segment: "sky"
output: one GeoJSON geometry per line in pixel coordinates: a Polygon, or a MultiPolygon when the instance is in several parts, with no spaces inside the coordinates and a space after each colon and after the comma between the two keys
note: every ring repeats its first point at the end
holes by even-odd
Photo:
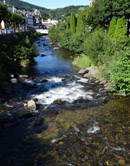
{"type": "Polygon", "coordinates": [[[22,1],[30,3],[36,5],[50,9],[53,9],[60,8],[72,5],[78,6],[76,5],[82,5],[84,6],[89,5],[89,0],[22,0],[22,1]]]}

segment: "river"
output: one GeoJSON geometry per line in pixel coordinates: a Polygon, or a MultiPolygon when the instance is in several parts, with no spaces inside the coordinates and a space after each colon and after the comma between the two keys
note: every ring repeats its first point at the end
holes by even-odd
{"type": "Polygon", "coordinates": [[[126,166],[130,166],[130,97],[120,98],[113,98],[111,94],[102,90],[103,86],[97,81],[92,82],[78,74],[78,70],[72,66],[71,61],[75,55],[65,50],[59,49],[55,51],[53,46],[48,39],[47,36],[43,36],[34,42],[40,55],[34,58],[34,63],[29,68],[12,74],[18,78],[17,86],[7,83],[7,92],[1,97],[0,108],[0,166],[54,166],[58,165],[63,166],[114,166],[122,165],[126,166]],[[31,112],[24,107],[24,103],[31,99],[35,99],[37,106],[36,111],[31,112]]]}

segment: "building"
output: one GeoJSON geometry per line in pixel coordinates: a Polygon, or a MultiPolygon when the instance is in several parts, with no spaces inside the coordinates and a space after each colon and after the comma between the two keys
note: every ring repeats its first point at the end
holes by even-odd
{"type": "Polygon", "coordinates": [[[26,14],[26,18],[27,28],[29,29],[33,29],[34,27],[34,18],[31,12],[27,12],[26,14]]]}
{"type": "Polygon", "coordinates": [[[58,22],[58,20],[51,20],[49,17],[49,19],[44,21],[43,24],[44,26],[48,28],[53,25],[54,25],[55,27],[58,22]]]}
{"type": "Polygon", "coordinates": [[[14,7],[8,7],[8,10],[13,13],[17,13],[17,9],[13,6],[14,7]]]}
{"type": "Polygon", "coordinates": [[[34,10],[33,15],[41,17],[41,14],[39,10],[35,9],[34,10]]]}

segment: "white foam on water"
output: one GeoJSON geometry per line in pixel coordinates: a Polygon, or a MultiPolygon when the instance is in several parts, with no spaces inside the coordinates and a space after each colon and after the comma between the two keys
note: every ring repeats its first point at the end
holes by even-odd
{"type": "Polygon", "coordinates": [[[52,77],[47,80],[53,82],[58,83],[62,82],[62,79],[64,78],[58,77],[52,77]]]}
{"type": "Polygon", "coordinates": [[[26,79],[24,82],[29,84],[34,85],[35,84],[34,81],[26,79]]]}
{"type": "Polygon", "coordinates": [[[89,80],[85,78],[81,78],[76,82],[83,83],[87,83],[88,81],[89,80]]]}
{"type": "Polygon", "coordinates": [[[89,134],[93,134],[101,129],[99,128],[101,127],[99,127],[97,122],[95,122],[92,127],[87,130],[87,131],[89,134]]]}
{"type": "MultiPolygon", "coordinates": [[[[93,91],[92,93],[91,91],[85,92],[83,88],[84,88],[84,86],[80,84],[75,81],[73,81],[63,86],[58,86],[54,88],[50,86],[50,90],[49,88],[49,84],[47,83],[45,87],[48,87],[48,91],[38,95],[33,95],[33,97],[38,99],[38,104],[47,105],[48,105],[52,104],[55,100],[59,100],[59,99],[63,101],[71,103],[74,102],[74,101],[82,98],[82,99],[86,99],[91,100],[93,99],[92,94],[93,96],[93,91]]],[[[61,83],[63,78],[57,77],[53,77],[47,80],[51,81],[49,82],[61,83]]]]}

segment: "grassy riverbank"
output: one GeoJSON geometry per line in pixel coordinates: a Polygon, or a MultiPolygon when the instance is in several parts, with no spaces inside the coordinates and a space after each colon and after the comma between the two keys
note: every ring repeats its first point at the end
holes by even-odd
{"type": "Polygon", "coordinates": [[[16,71],[18,67],[20,67],[21,62],[28,62],[32,60],[36,55],[37,57],[37,52],[35,47],[33,43],[35,39],[39,36],[41,35],[35,32],[36,31],[31,31],[29,32],[25,32],[14,34],[12,34],[0,36],[0,48],[1,52],[0,57],[0,86],[2,89],[3,83],[3,82],[6,76],[5,75],[6,72],[10,72],[13,68],[16,71]]]}
{"type": "MultiPolygon", "coordinates": [[[[79,10],[77,18],[72,12],[71,18],[67,18],[65,22],[61,22],[55,27],[51,27],[49,30],[49,37],[51,41],[61,47],[69,50],[74,52],[79,55],[74,58],[73,64],[81,68],[85,68],[91,66],[95,66],[99,70],[101,75],[103,79],[107,80],[112,86],[116,90],[118,90],[127,94],[130,94],[130,38],[128,35],[128,29],[129,25],[127,16],[128,12],[122,15],[117,12],[122,12],[121,6],[118,10],[109,8],[109,1],[108,4],[107,14],[111,14],[107,19],[105,15],[101,15],[101,10],[103,13],[106,8],[105,1],[99,2],[101,1],[97,0],[91,8],[87,8],[84,10],[79,10]],[[102,20],[96,17],[97,12],[101,16],[102,20]],[[101,2],[104,8],[99,5],[101,2]],[[107,21],[107,22],[102,21],[104,20],[107,21]],[[115,13],[112,12],[115,11],[115,13]]],[[[117,3],[119,2],[114,2],[117,3]]],[[[127,7],[127,2],[126,5],[127,7]]]]}

